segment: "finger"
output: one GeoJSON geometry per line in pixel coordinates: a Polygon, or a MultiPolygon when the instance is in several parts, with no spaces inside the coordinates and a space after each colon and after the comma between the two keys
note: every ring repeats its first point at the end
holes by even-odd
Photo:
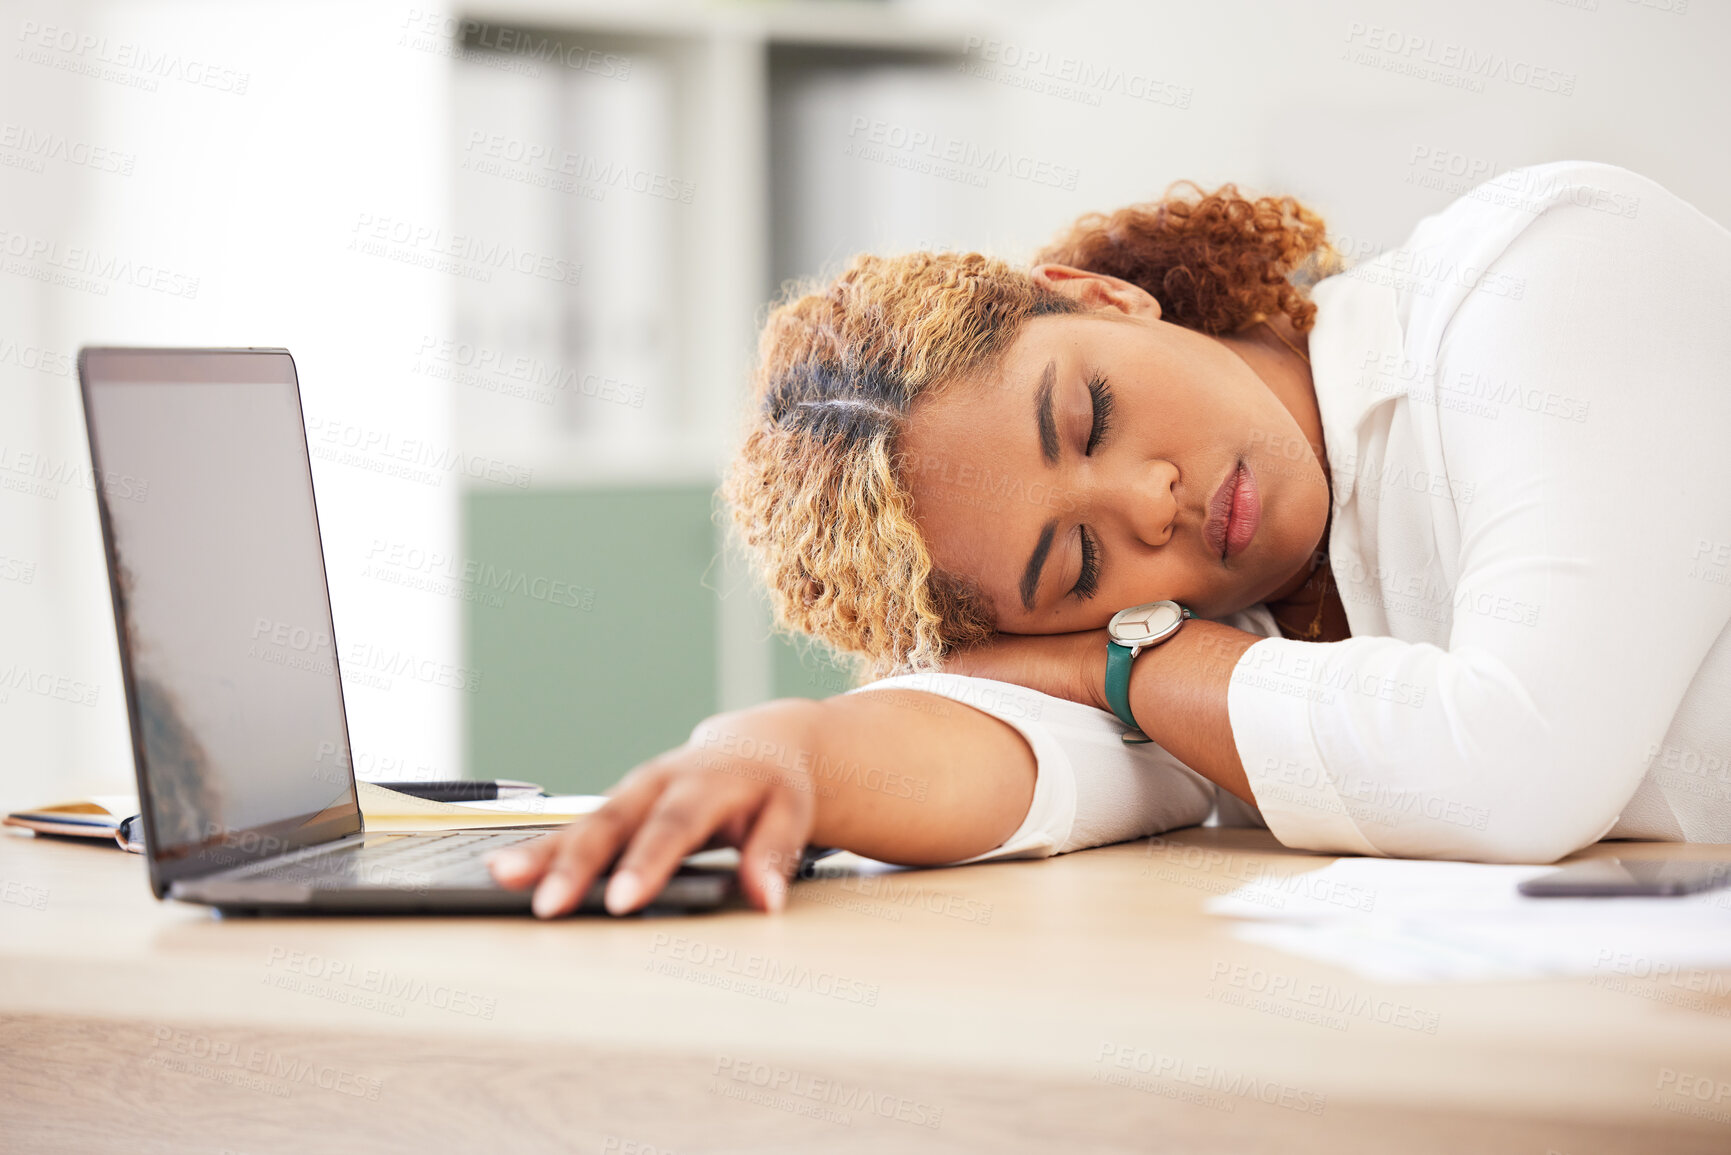
{"type": "Polygon", "coordinates": [[[774,792],[763,808],[742,849],[739,873],[742,889],[754,906],[771,913],[779,912],[785,904],[789,877],[798,867],[811,827],[811,799],[792,791],[774,792]]]}
{"type": "Polygon", "coordinates": [[[493,878],[508,889],[522,889],[543,875],[554,856],[558,842],[570,829],[569,825],[536,839],[515,845],[489,855],[486,861],[493,878]]]}
{"type": "MultiPolygon", "coordinates": [[[[596,815],[567,824],[555,834],[499,852],[488,857],[487,863],[495,879],[509,889],[521,889],[542,879],[559,863],[560,850],[580,838],[580,829],[596,815]]],[[[658,792],[666,778],[669,765],[670,752],[640,764],[628,772],[607,792],[610,798],[634,791],[658,792]]],[[[555,886],[554,899],[564,887],[560,884],[555,886]]],[[[619,816],[615,810],[606,821],[610,822],[619,816]]],[[[542,898],[543,902],[555,905],[552,898],[542,898]]]]}
{"type": "Polygon", "coordinates": [[[742,810],[734,813],[722,821],[712,833],[704,849],[736,847],[742,846],[750,831],[755,815],[751,812],[742,810]]]}
{"type": "Polygon", "coordinates": [[[687,779],[662,793],[652,812],[631,840],[609,882],[606,894],[607,911],[617,915],[637,910],[662,889],[683,858],[706,843],[714,830],[755,794],[727,788],[711,779],[687,779]]]}
{"type": "Polygon", "coordinates": [[[601,809],[572,825],[558,840],[552,860],[532,899],[532,911],[539,918],[559,917],[575,909],[595,879],[617,855],[661,795],[666,779],[653,777],[632,790],[614,797],[601,809]]]}
{"type": "MultiPolygon", "coordinates": [[[[495,880],[508,889],[520,889],[543,877],[554,862],[562,839],[575,836],[577,827],[585,820],[579,819],[552,830],[545,836],[489,854],[485,860],[495,880]]],[[[635,783],[640,789],[647,776],[635,771],[619,784],[635,783]]]]}

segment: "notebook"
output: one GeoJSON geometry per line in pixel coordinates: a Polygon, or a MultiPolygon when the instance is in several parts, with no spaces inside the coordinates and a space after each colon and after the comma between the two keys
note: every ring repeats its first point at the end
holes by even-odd
{"type": "Polygon", "coordinates": [[[32,830],[44,834],[92,838],[125,846],[125,841],[116,837],[120,825],[138,813],[137,798],[131,795],[93,795],[87,799],[10,813],[0,823],[32,830]]]}
{"type": "MultiPolygon", "coordinates": [[[[606,801],[605,796],[585,795],[533,796],[481,802],[449,803],[422,799],[360,780],[356,785],[365,828],[370,831],[442,831],[563,824],[600,808],[606,801]]],[[[99,839],[138,853],[143,851],[142,835],[128,822],[138,814],[138,801],[134,795],[93,795],[86,799],[8,814],[0,823],[46,834],[99,839]]]]}

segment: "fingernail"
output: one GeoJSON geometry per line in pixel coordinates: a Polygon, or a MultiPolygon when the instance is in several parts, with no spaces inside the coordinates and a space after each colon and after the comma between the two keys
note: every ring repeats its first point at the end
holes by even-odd
{"type": "Polygon", "coordinates": [[[771,870],[768,874],[764,886],[764,893],[768,912],[773,913],[779,912],[784,907],[787,894],[787,882],[785,878],[779,871],[771,870]]]}
{"type": "Polygon", "coordinates": [[[522,851],[513,849],[497,852],[488,858],[489,866],[497,872],[509,875],[520,875],[527,872],[531,864],[529,856],[522,851]]]}
{"type": "Polygon", "coordinates": [[[625,913],[634,908],[643,892],[643,883],[633,872],[621,871],[613,875],[606,889],[604,901],[609,912],[616,915],[625,913]]]}
{"type": "Polygon", "coordinates": [[[536,890],[532,900],[532,910],[535,915],[542,918],[549,918],[561,913],[570,901],[574,893],[574,887],[570,879],[564,873],[555,873],[545,878],[536,890]]]}

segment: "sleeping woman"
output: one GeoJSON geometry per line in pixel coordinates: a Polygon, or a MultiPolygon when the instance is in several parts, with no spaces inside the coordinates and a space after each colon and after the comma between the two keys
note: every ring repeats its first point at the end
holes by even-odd
{"type": "Polygon", "coordinates": [[[910,865],[1048,856],[1203,822],[1265,826],[1286,846],[1343,854],[1543,863],[1605,838],[1731,842],[1731,234],[1652,181],[1608,165],[1567,162],[1509,172],[1421,222],[1402,247],[1341,269],[1317,215],[1291,199],[1180,187],[1160,201],[1082,218],[1026,268],[970,252],[857,257],[835,280],[792,294],[769,315],[762,334],[749,426],[723,489],[740,536],[756,558],[781,624],[855,657],[870,683],[825,701],[783,700],[701,721],[687,743],[631,770],[596,815],[493,861],[501,884],[534,889],[537,915],[564,914],[611,864],[607,908],[624,914],[650,901],[685,854],[710,844],[741,847],[741,887],[757,907],[776,911],[808,843],[910,865]]]}

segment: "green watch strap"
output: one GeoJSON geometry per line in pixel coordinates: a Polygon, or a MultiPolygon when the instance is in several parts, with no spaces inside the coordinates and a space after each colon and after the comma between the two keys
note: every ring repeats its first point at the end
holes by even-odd
{"type": "MultiPolygon", "coordinates": [[[[1180,612],[1180,620],[1168,630],[1155,636],[1145,645],[1133,647],[1108,638],[1108,658],[1105,681],[1106,700],[1114,713],[1129,729],[1121,737],[1126,744],[1141,744],[1153,741],[1142,731],[1132,712],[1129,694],[1131,677],[1134,660],[1142,650],[1165,641],[1186,621],[1195,616],[1190,609],[1172,601],[1180,612]]],[[[1121,614],[1130,614],[1138,610],[1155,608],[1150,605],[1128,609],[1121,614]]],[[[1115,615],[1113,624],[1119,620],[1115,615]]]]}
{"type": "Polygon", "coordinates": [[[1132,712],[1129,697],[1130,678],[1136,654],[1133,650],[1114,641],[1108,641],[1108,658],[1105,683],[1107,701],[1114,713],[1129,729],[1122,737],[1124,742],[1132,745],[1152,741],[1143,733],[1132,712]]]}

